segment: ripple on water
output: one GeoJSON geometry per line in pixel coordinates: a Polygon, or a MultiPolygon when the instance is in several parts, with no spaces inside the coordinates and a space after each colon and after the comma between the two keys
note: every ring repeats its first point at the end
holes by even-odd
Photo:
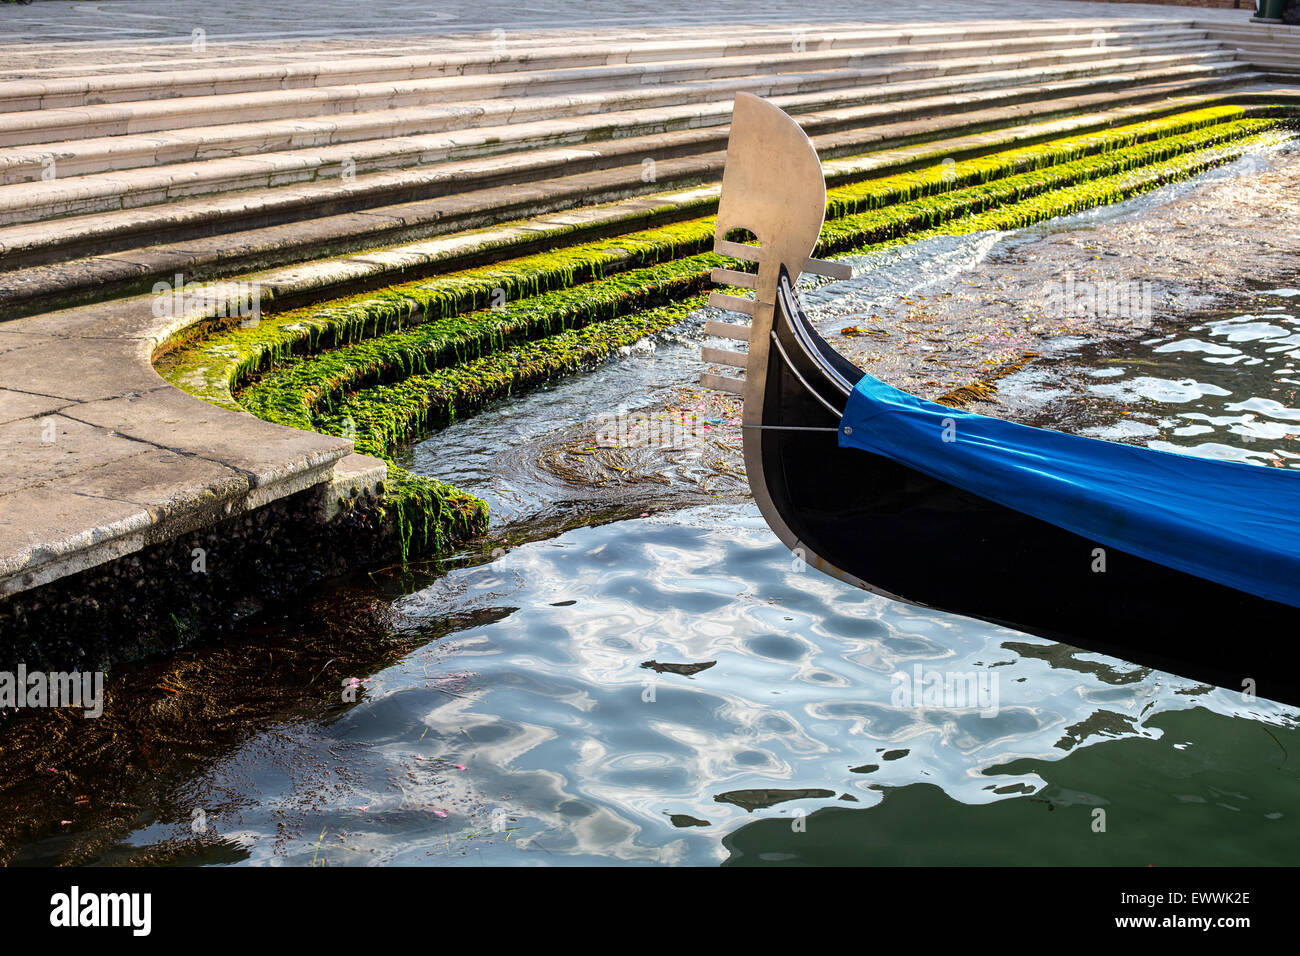
{"type": "MultiPolygon", "coordinates": [[[[1261,772],[1254,784],[1220,778],[1201,764],[1199,728],[1227,725],[1276,747],[1256,726],[1293,739],[1288,709],[1260,700],[1247,706],[1237,696],[974,621],[903,606],[795,568],[752,504],[704,507],[581,529],[516,548],[486,565],[458,570],[397,602],[403,630],[442,633],[449,616],[469,623],[370,678],[357,705],[327,729],[361,754],[348,789],[308,794],[283,781],[243,814],[238,840],[249,847],[249,861],[311,861],[320,829],[342,837],[326,850],[330,863],[691,863],[844,860],[845,839],[788,844],[792,823],[808,812],[808,829],[857,834],[861,815],[933,810],[929,787],[967,814],[972,827],[948,847],[953,861],[995,842],[978,821],[1012,820],[1030,862],[1038,829],[1066,818],[1040,812],[1046,805],[1083,810],[1098,803],[1069,796],[1079,791],[1112,802],[1131,775],[1149,775],[1152,807],[1171,797],[1162,787],[1203,798],[1215,830],[1204,837],[1226,854],[1244,825],[1242,812],[1210,811],[1214,787],[1229,783],[1252,800],[1251,826],[1296,794],[1294,776],[1261,772]],[[1076,780],[1067,772],[1084,754],[1136,739],[1161,747],[1160,769],[1122,761],[1076,780]],[[900,698],[901,676],[922,682],[931,674],[954,675],[989,695],[900,698]],[[301,845],[276,844],[277,808],[312,803],[301,845]],[[1191,714],[1194,722],[1167,740],[1160,721],[1191,714]],[[449,671],[472,675],[451,693],[436,679],[449,671]],[[642,666],[715,663],[681,673],[642,666]]],[[[859,863],[879,859],[871,839],[857,835],[859,863]]],[[[1187,841],[1185,832],[1169,830],[1170,846],[1187,841]]]]}
{"type": "Polygon", "coordinates": [[[1295,365],[1300,358],[1300,320],[1288,309],[1287,298],[1276,291],[1255,294],[1256,310],[1248,314],[1215,310],[1191,316],[1181,328],[1143,342],[1119,346],[1065,348],[1000,382],[999,395],[1012,416],[1112,441],[1133,442],[1162,450],[1218,459],[1284,467],[1300,467],[1300,376],[1295,365]]]}

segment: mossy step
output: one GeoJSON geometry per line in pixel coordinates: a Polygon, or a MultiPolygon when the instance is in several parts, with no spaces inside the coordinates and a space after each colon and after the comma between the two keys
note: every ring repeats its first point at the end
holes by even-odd
{"type": "MultiPolygon", "coordinates": [[[[297,187],[285,187],[257,197],[234,194],[96,216],[75,217],[54,223],[0,228],[5,264],[21,269],[0,276],[0,320],[147,290],[156,282],[182,271],[189,281],[203,281],[299,261],[308,256],[343,256],[328,264],[286,269],[263,285],[266,302],[281,288],[323,290],[320,282],[337,283],[432,268],[443,257],[392,249],[377,255],[347,255],[383,243],[408,242],[465,230],[481,230],[517,217],[544,216],[559,210],[647,195],[640,212],[651,222],[682,213],[653,203],[653,195],[678,181],[679,189],[715,178],[723,163],[722,152],[712,158],[669,159],[657,165],[656,183],[641,182],[642,167],[581,173],[522,186],[510,185],[371,209],[364,213],[334,213],[326,206],[308,204],[300,211],[313,219],[299,223],[297,187]],[[132,250],[132,246],[161,237],[163,243],[132,250]],[[264,216],[287,220],[277,225],[261,224],[264,216]]],[[[953,143],[956,157],[980,151],[977,139],[1007,127],[1023,128],[1037,119],[1064,120],[1079,109],[1100,109],[1114,117],[1136,109],[1164,114],[1192,101],[1246,100],[1250,93],[1196,95],[1198,90],[1223,86],[1220,79],[1127,88],[1117,95],[1094,94],[983,109],[950,117],[877,125],[859,139],[857,148],[896,151],[909,145],[964,136],[968,142],[953,143]]],[[[824,147],[836,156],[854,152],[837,133],[824,147]]],[[[468,259],[478,255],[472,242],[461,247],[468,259]]]]}
{"type": "MultiPolygon", "coordinates": [[[[386,376],[403,376],[502,346],[510,336],[545,334],[568,325],[635,309],[659,291],[672,298],[675,290],[703,287],[712,268],[737,264],[703,250],[654,266],[517,301],[509,300],[551,283],[573,284],[601,264],[601,252],[584,246],[543,273],[528,271],[515,275],[502,271],[398,287],[385,297],[363,300],[360,315],[336,316],[354,333],[386,323],[437,320],[326,351],[314,359],[272,372],[267,379],[276,385],[260,394],[297,395],[305,409],[386,376]],[[499,289],[501,307],[461,316],[463,312],[481,305],[499,289]]],[[[831,191],[819,252],[824,255],[855,246],[882,241],[1091,180],[1099,180],[1256,133],[1275,126],[1276,120],[1242,119],[1088,155],[1100,138],[1058,144],[1056,149],[1018,150],[1007,156],[900,175],[831,191]]],[[[712,218],[676,227],[670,238],[638,235],[641,256],[708,249],[713,239],[712,218]]]]}
{"type": "Polygon", "coordinates": [[[312,418],[313,428],[327,434],[353,436],[359,450],[391,461],[393,453],[410,438],[427,433],[430,428],[444,426],[479,409],[487,403],[563,375],[586,369],[644,338],[675,327],[706,304],[707,295],[699,294],[676,302],[599,321],[582,328],[570,328],[537,341],[518,344],[456,366],[412,374],[401,381],[360,390],[312,418]]]}
{"type": "MultiPolygon", "coordinates": [[[[572,329],[453,367],[415,373],[400,381],[362,388],[314,416],[313,427],[329,434],[356,433],[357,448],[367,453],[389,458],[397,446],[431,427],[448,424],[488,402],[566,371],[578,370],[626,345],[640,337],[668,329],[705,304],[706,296],[695,296],[681,302],[572,329]]],[[[868,242],[845,250],[855,254],[941,234],[954,235],[980,231],[1014,229],[1097,206],[1115,203],[1232,161],[1263,139],[1257,134],[1227,146],[1215,146],[1065,188],[1047,194],[968,216],[907,236],[868,242]]]]}
{"type": "MultiPolygon", "coordinates": [[[[641,165],[582,173],[521,185],[507,185],[372,209],[364,213],[338,213],[301,192],[302,187],[283,187],[254,196],[232,194],[119,212],[0,229],[5,264],[18,271],[0,275],[0,320],[148,289],[156,282],[182,271],[189,281],[202,281],[299,260],[308,255],[338,255],[349,250],[489,226],[507,219],[641,195],[671,186],[716,179],[725,157],[720,153],[658,162],[656,183],[643,183],[641,165]],[[126,252],[147,239],[163,243],[126,252]],[[297,222],[303,214],[313,217],[309,223],[297,222]]],[[[1039,117],[1067,117],[1076,107],[1110,107],[1117,101],[1147,102],[1154,113],[1178,108],[1179,101],[1168,99],[1221,80],[1130,88],[1117,97],[1096,95],[993,108],[952,117],[870,126],[864,134],[836,134],[817,138],[829,155],[913,144],[953,135],[977,136],[1039,117]]],[[[334,270],[339,275],[369,275],[394,269],[357,255],[334,270]]],[[[421,266],[421,253],[409,257],[395,250],[389,260],[404,272],[421,266]]],[[[318,267],[307,267],[315,277],[323,273],[318,267]]]]}
{"type": "MultiPolygon", "coordinates": [[[[400,382],[376,386],[353,393],[326,414],[315,418],[314,426],[325,433],[351,436],[359,449],[390,461],[394,450],[404,442],[499,399],[559,375],[580,371],[643,337],[667,330],[704,302],[701,296],[666,307],[608,320],[583,329],[569,330],[541,341],[518,345],[457,367],[415,374],[400,382]]],[[[1249,140],[1226,147],[1213,147],[1071,187],[1041,197],[973,215],[910,237],[887,240],[888,244],[920,238],[930,234],[1016,228],[1048,218],[1123,199],[1196,174],[1236,158],[1251,144],[1249,140]]],[[[393,492],[392,505],[404,514],[420,513],[399,488],[393,492]]],[[[403,558],[413,546],[437,550],[437,541],[431,541],[426,520],[424,538],[413,544],[404,537],[403,558]]],[[[439,484],[438,508],[455,495],[450,486],[439,484]]],[[[390,464],[402,478],[423,482],[395,465],[390,464]]]]}
{"type": "MultiPolygon", "coordinates": [[[[440,290],[429,294],[428,302],[446,301],[450,312],[437,320],[419,324],[276,366],[262,387],[251,389],[241,403],[256,415],[311,430],[313,414],[321,407],[329,407],[346,393],[372,383],[404,379],[437,368],[463,365],[501,351],[522,340],[551,337],[561,332],[628,315],[704,291],[711,268],[733,264],[730,259],[710,252],[621,273],[612,277],[511,301],[503,299],[498,306],[471,312],[462,308],[466,300],[440,290]]],[[[395,311],[404,308],[408,302],[394,301],[395,311]]]]}
{"type": "MultiPolygon", "coordinates": [[[[217,404],[234,406],[230,390],[248,375],[288,357],[346,345],[433,318],[447,318],[494,303],[501,305],[653,263],[696,256],[712,247],[713,219],[701,219],[570,247],[429,280],[419,280],[385,290],[268,317],[255,330],[231,330],[211,338],[186,356],[171,380],[217,404]]],[[[1089,177],[1103,176],[1127,165],[1138,165],[1261,130],[1282,121],[1282,117],[1246,118],[1241,107],[1220,106],[1016,149],[835,187],[828,194],[828,218],[831,222],[864,211],[897,207],[888,215],[853,219],[846,227],[851,235],[868,228],[876,235],[895,235],[926,226],[933,216],[949,218],[1089,177]],[[1046,177],[1041,171],[1062,166],[1046,177]]],[[[404,367],[427,360],[401,350],[425,338],[442,343],[444,330],[386,335],[397,351],[384,360],[389,366],[404,367]]],[[[369,348],[366,361],[344,350],[330,359],[360,376],[378,356],[369,348]]],[[[697,278],[719,262],[690,259],[683,268],[697,278]]],[[[347,376],[335,376],[341,387],[347,385],[347,376]]]]}
{"type": "MultiPolygon", "coordinates": [[[[597,321],[535,341],[506,346],[500,351],[449,367],[417,371],[398,381],[369,386],[345,395],[310,416],[312,426],[327,433],[353,436],[358,449],[391,461],[394,448],[410,438],[481,407],[486,402],[559,375],[577,371],[645,335],[654,334],[675,324],[702,302],[699,296],[659,308],[597,321]]],[[[1187,177],[1237,157],[1262,135],[1257,133],[1224,145],[1210,145],[1184,154],[1080,182],[1044,194],[956,218],[906,238],[935,233],[1014,228],[1084,208],[1119,201],[1168,182],[1187,177]]],[[[252,386],[244,396],[253,411],[286,424],[301,424],[302,402],[295,408],[253,398],[264,388],[269,395],[293,394],[293,386],[272,378],[252,386]]],[[[823,242],[827,247],[846,246],[853,241],[854,231],[844,227],[823,242]]],[[[392,506],[405,514],[419,511],[394,490],[392,506]]],[[[437,498],[440,509],[454,492],[443,486],[437,498]]],[[[437,548],[437,533],[429,544],[427,525],[421,547],[437,548]]],[[[880,214],[881,209],[846,217],[846,221],[880,214]]],[[[886,244],[905,240],[903,235],[885,237],[886,244]]],[[[857,249],[878,245],[881,240],[869,240],[857,249]]],[[[404,553],[413,545],[404,537],[404,553]]]]}
{"type": "Polygon", "coordinates": [[[691,299],[603,321],[592,327],[564,331],[537,342],[516,346],[453,368],[412,376],[383,392],[384,410],[370,403],[351,401],[334,415],[313,422],[323,432],[352,438],[357,448],[382,458],[389,464],[389,482],[382,501],[396,517],[403,562],[415,553],[441,553],[443,542],[486,530],[488,513],[486,503],[448,484],[409,472],[394,461],[392,453],[404,438],[429,426],[429,414],[436,408],[440,424],[482,407],[487,402],[553,378],[588,368],[619,350],[680,323],[706,300],[703,295],[691,299]]]}

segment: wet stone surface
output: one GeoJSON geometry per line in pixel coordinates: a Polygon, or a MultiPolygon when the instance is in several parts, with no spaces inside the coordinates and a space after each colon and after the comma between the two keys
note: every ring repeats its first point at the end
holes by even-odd
{"type": "MultiPolygon", "coordinates": [[[[937,399],[958,388],[998,377],[1010,367],[1081,341],[1139,341],[1159,323],[1190,322],[1199,310],[1225,306],[1300,270],[1300,257],[1294,243],[1295,223],[1300,220],[1300,152],[1293,146],[1247,157],[1225,169],[1117,206],[1092,210],[1010,234],[942,237],[852,260],[858,276],[847,283],[831,283],[804,296],[811,316],[829,342],[870,374],[922,397],[937,399]]],[[[992,414],[989,394],[981,410],[992,414]]]]}

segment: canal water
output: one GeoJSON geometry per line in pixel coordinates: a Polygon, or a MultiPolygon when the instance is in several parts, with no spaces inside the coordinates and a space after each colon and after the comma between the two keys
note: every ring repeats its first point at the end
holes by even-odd
{"type": "Polygon", "coordinates": [[[1136,443],[1189,455],[1283,467],[1300,467],[1300,288],[1257,289],[1251,311],[1209,310],[1187,327],[1163,329],[1145,341],[1123,348],[1059,343],[1056,353],[1006,381],[1000,390],[1003,400],[1022,414],[1056,423],[1057,428],[1111,441],[1136,443]]]}
{"type": "Polygon", "coordinates": [[[287,786],[244,813],[239,838],[251,861],[318,859],[310,838],[323,831],[330,863],[592,864],[597,863],[1288,863],[1300,845],[1294,814],[1300,798],[1300,742],[1291,710],[958,617],[910,608],[859,592],[803,569],[767,529],[752,504],[704,506],[576,530],[517,548],[489,564],[454,572],[399,601],[403,628],[439,637],[366,683],[364,700],[330,728],[330,736],[359,745],[367,758],[354,785],[326,800],[297,846],[276,846],[274,809],[309,798],[287,786]],[[968,676],[966,697],[929,700],[923,686],[932,674],[968,676]],[[447,694],[436,678],[449,673],[468,674],[447,694]],[[446,633],[448,618],[467,625],[446,633]]]}
{"type": "MultiPolygon", "coordinates": [[[[1295,709],[956,616],[896,604],[821,576],[791,558],[744,496],[622,497],[612,510],[533,467],[538,447],[610,408],[653,407],[698,374],[703,313],[668,337],[639,346],[595,371],[499,404],[411,449],[406,464],[474,491],[490,501],[499,547],[440,567],[365,576],[346,587],[390,611],[384,627],[403,650],[371,668],[301,684],[290,701],[343,694],[344,702],[258,722],[170,776],[151,802],[91,854],[98,863],[131,862],[162,846],[193,846],[167,857],[193,863],[330,865],[1289,864],[1300,854],[1300,742],[1295,709]],[[548,524],[570,512],[588,516],[567,527],[548,524]]],[[[997,414],[1112,440],[1290,468],[1300,463],[1300,292],[1295,281],[1258,288],[1119,346],[1061,336],[1035,363],[999,383],[997,414]]],[[[846,288],[808,286],[809,305],[826,331],[862,311],[861,299],[936,288],[1017,237],[984,234],[889,253],[846,288]]],[[[65,835],[28,846],[16,862],[56,861],[76,839],[65,835]]],[[[1137,217],[1163,199],[1150,195],[1094,216],[1137,217]]],[[[1243,621],[1231,640],[1274,639],[1243,621]]],[[[1079,225],[1075,217],[1037,228],[1040,236],[1079,225]]]]}

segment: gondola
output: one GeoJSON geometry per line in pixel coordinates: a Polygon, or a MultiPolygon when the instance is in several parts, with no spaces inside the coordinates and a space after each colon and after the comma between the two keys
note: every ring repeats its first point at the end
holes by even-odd
{"type": "Polygon", "coordinates": [[[845,278],[843,265],[812,258],[825,210],[825,184],[814,147],[793,119],[758,97],[742,93],[735,104],[715,237],[716,252],[758,264],[756,273],[717,269],[714,282],[753,290],[753,297],[712,293],[710,303],[749,316],[748,324],[708,322],[708,334],[748,344],[747,351],[706,347],[705,361],[744,369],[744,378],[706,372],[702,383],[743,395],[744,460],[752,493],[770,528],[808,566],[895,601],[960,614],[1216,686],[1300,705],[1300,472],[1200,458],[1039,429],[926,402],[865,374],[822,339],[804,313],[793,285],[802,271],[845,278]],[[739,229],[757,238],[757,243],[730,241],[739,229]]]}

